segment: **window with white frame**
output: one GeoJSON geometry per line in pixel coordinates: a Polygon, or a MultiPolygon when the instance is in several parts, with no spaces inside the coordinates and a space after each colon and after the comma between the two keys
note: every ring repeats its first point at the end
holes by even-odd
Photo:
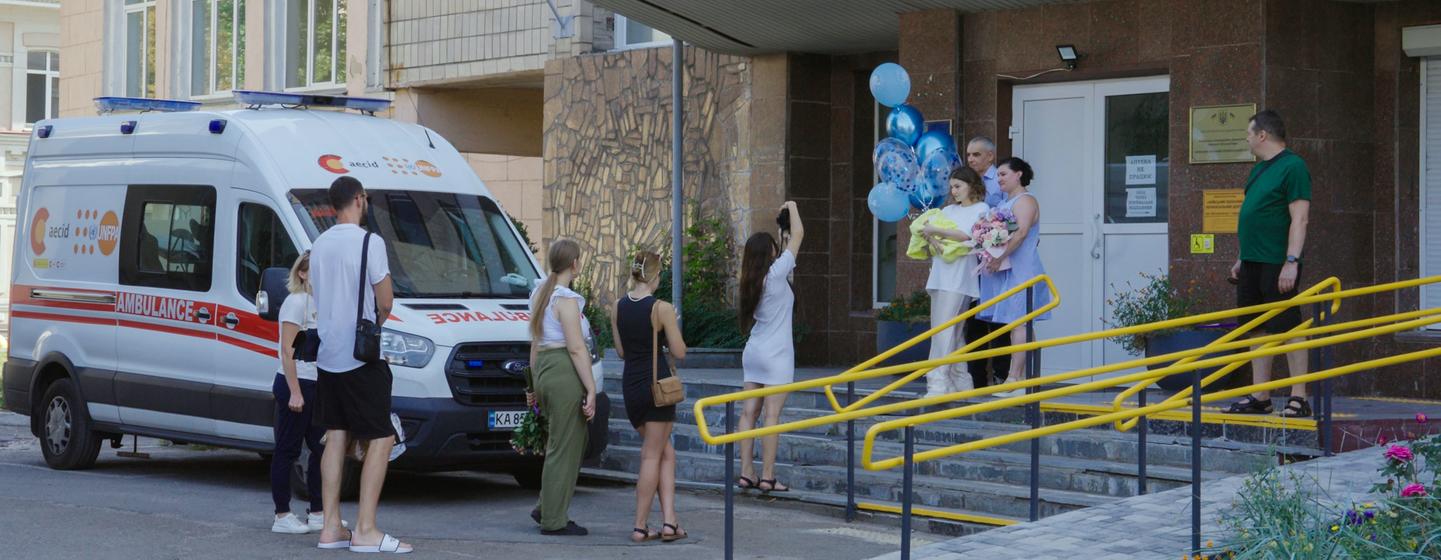
{"type": "MultiPolygon", "coordinates": [[[[878,308],[883,306],[895,298],[897,282],[898,226],[897,222],[884,222],[871,215],[873,238],[872,254],[873,290],[873,305],[878,308]]],[[[882,123],[883,108],[879,103],[873,102],[873,145],[884,137],[882,123]]],[[[879,178],[873,170],[872,184],[879,182],[879,178]]]]}
{"type": "Polygon", "coordinates": [[[343,85],[346,80],[346,29],[347,21],[346,0],[289,0],[287,6],[285,50],[285,88],[303,88],[332,85],[343,85]]]}
{"type": "Polygon", "coordinates": [[[620,14],[615,14],[614,18],[615,24],[615,33],[614,42],[616,50],[664,46],[672,44],[672,40],[669,35],[656,30],[640,22],[632,20],[620,14]]]}
{"type": "Polygon", "coordinates": [[[221,93],[240,87],[244,84],[245,19],[245,0],[192,0],[191,18],[190,81],[190,95],[203,96],[221,93]]]}
{"type": "Polygon", "coordinates": [[[156,74],[155,67],[156,41],[156,0],[125,0],[124,12],[125,16],[125,60],[124,89],[125,95],[133,97],[155,97],[156,74]]]}
{"type": "MultiPolygon", "coordinates": [[[[1421,113],[1421,166],[1420,221],[1421,235],[1420,276],[1425,277],[1441,274],[1441,57],[1424,58],[1421,65],[1422,101],[1421,113]]],[[[1441,286],[1427,285],[1421,287],[1421,308],[1431,308],[1441,306],[1441,286]]],[[[1433,325],[1427,328],[1437,329],[1441,326],[1433,325]]]]}
{"type": "Polygon", "coordinates": [[[48,118],[58,117],[59,95],[59,53],[54,51],[40,50],[30,50],[27,54],[25,113],[26,124],[32,124],[48,118]]]}

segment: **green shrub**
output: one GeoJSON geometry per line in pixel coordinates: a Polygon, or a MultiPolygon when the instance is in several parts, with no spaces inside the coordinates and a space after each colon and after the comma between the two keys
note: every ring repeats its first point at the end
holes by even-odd
{"type": "Polygon", "coordinates": [[[928,323],[930,318],[930,303],[929,294],[924,290],[913,292],[910,296],[897,297],[878,312],[877,321],[886,321],[912,323],[928,323]]]}
{"type": "MultiPolygon", "coordinates": [[[[1198,306],[1193,294],[1195,286],[1189,286],[1183,289],[1175,286],[1167,275],[1140,273],[1144,284],[1138,288],[1127,282],[1125,291],[1117,291],[1114,297],[1106,301],[1106,305],[1112,310],[1111,319],[1102,321],[1113,327],[1127,327],[1192,316],[1198,306]]],[[[1149,338],[1180,331],[1184,329],[1165,329],[1143,334],[1115,337],[1116,342],[1133,355],[1143,355],[1149,338]]]]}

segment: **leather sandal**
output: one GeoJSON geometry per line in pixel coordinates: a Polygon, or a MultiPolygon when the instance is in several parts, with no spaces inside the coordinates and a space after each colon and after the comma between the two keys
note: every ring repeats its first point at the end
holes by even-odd
{"type": "Polygon", "coordinates": [[[777,479],[763,479],[759,481],[759,485],[769,485],[769,488],[758,486],[761,491],[765,493],[778,492],[787,492],[791,490],[788,486],[783,488],[779,485],[777,479]]]}
{"type": "Polygon", "coordinates": [[[1283,417],[1292,418],[1307,418],[1313,416],[1313,412],[1306,398],[1292,396],[1289,398],[1287,404],[1281,411],[1279,415],[1283,417]]]}
{"type": "Polygon", "coordinates": [[[1241,400],[1234,403],[1227,409],[1226,413],[1239,414],[1269,414],[1273,411],[1272,400],[1270,399],[1262,400],[1256,399],[1252,396],[1248,395],[1241,400]]]}
{"type": "Polygon", "coordinates": [[[735,483],[737,487],[743,490],[749,490],[757,487],[756,482],[751,478],[744,476],[739,476],[735,483]]]}
{"type": "Polygon", "coordinates": [[[663,529],[668,529],[672,530],[670,534],[661,533],[660,537],[662,541],[667,543],[685,539],[689,535],[677,526],[679,525],[666,523],[667,524],[663,524],[663,529]]]}
{"type": "Polygon", "coordinates": [[[647,525],[645,528],[638,527],[633,529],[631,537],[632,542],[639,543],[650,541],[662,538],[661,534],[650,529],[647,525]],[[638,534],[642,536],[639,538],[635,537],[638,534]]]}

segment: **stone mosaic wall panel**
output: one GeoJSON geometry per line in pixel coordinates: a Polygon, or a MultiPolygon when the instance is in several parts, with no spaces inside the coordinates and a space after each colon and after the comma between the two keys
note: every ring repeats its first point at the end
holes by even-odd
{"type": "MultiPolygon", "coordinates": [[[[669,47],[581,56],[552,61],[546,65],[544,121],[544,200],[543,227],[546,243],[558,236],[574,238],[582,245],[582,266],[587,268],[602,301],[612,301],[624,288],[633,249],[643,247],[669,253],[671,220],[671,55],[669,47]]],[[[750,73],[748,59],[689,48],[685,49],[683,197],[709,215],[723,215],[739,225],[748,207],[751,189],[748,128],[750,73]]],[[[748,233],[742,224],[731,233],[740,240],[748,233]]]]}

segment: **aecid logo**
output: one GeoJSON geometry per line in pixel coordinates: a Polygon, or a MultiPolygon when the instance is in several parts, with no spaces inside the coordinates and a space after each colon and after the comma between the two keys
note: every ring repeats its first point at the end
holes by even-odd
{"type": "Polygon", "coordinates": [[[30,232],[30,246],[33,253],[37,256],[43,255],[46,249],[45,240],[47,233],[47,222],[49,218],[49,213],[47,209],[43,207],[37,210],[32,221],[32,226],[30,232]]]}
{"type": "Polygon", "coordinates": [[[317,162],[324,170],[337,174],[346,174],[349,172],[340,156],[332,154],[327,154],[319,157],[317,162]]]}

